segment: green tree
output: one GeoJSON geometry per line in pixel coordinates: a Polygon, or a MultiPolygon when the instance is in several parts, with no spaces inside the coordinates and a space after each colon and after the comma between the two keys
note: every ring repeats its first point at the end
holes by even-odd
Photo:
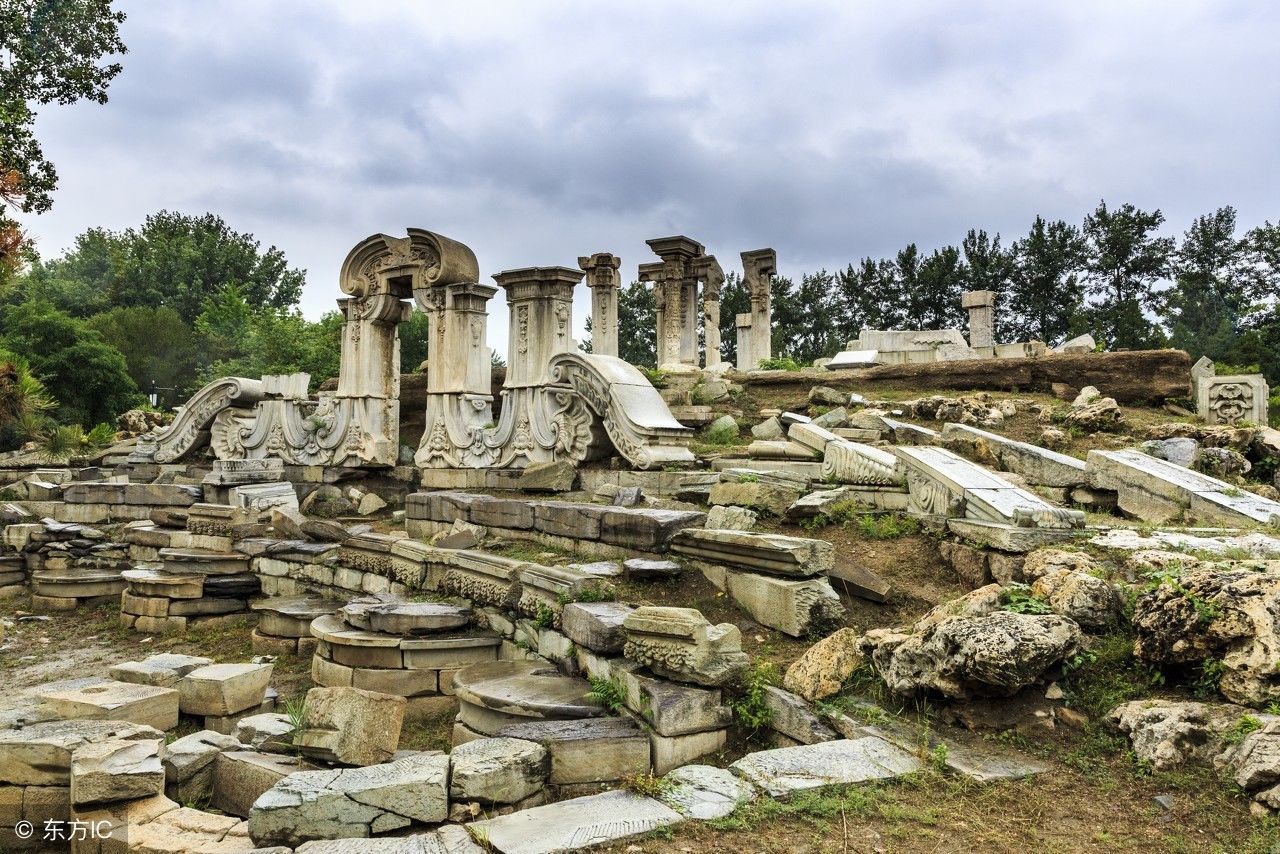
{"type": "Polygon", "coordinates": [[[960,301],[960,294],[967,280],[968,267],[960,260],[960,250],[953,246],[946,246],[934,251],[920,262],[914,278],[914,285],[904,289],[907,326],[914,329],[932,329],[959,328],[965,320],[960,301]]]}
{"type": "Polygon", "coordinates": [[[400,325],[398,332],[400,345],[401,371],[407,373],[417,372],[421,364],[429,358],[429,324],[428,315],[421,311],[414,311],[407,322],[400,325]]]}
{"type": "Polygon", "coordinates": [[[56,402],[24,359],[4,350],[0,350],[0,451],[8,451],[18,448],[25,442],[39,439],[48,429],[48,413],[56,407],[56,402]]]}
{"type": "Polygon", "coordinates": [[[1064,221],[1046,222],[1043,217],[1037,216],[1027,236],[1011,245],[1012,261],[1008,285],[1003,301],[1005,312],[1002,328],[1010,340],[1037,340],[1055,346],[1081,330],[1084,301],[1084,287],[1081,275],[1086,257],[1086,247],[1078,229],[1064,221]]]}
{"type": "Polygon", "coordinates": [[[253,314],[253,310],[246,299],[242,289],[237,283],[229,283],[205,298],[200,314],[195,318],[194,329],[199,337],[205,365],[229,360],[246,352],[253,314]]]}
{"type": "Polygon", "coordinates": [[[1273,388],[1280,384],[1280,224],[1267,221],[1262,225],[1249,230],[1242,239],[1243,277],[1251,308],[1245,322],[1246,334],[1253,335],[1259,349],[1258,358],[1250,361],[1259,364],[1273,388]]]}
{"type": "Polygon", "coordinates": [[[29,274],[33,280],[28,290],[42,282],[57,283],[54,295],[48,296],[69,311],[76,311],[76,302],[86,294],[97,300],[85,314],[97,313],[110,307],[163,306],[174,309],[186,323],[193,324],[205,307],[206,301],[228,286],[236,286],[251,309],[289,308],[298,304],[306,272],[289,266],[282,252],[272,245],[264,250],[252,234],[234,232],[222,218],[209,212],[198,217],[164,210],[149,216],[141,227],[118,232],[93,228],[78,236],[74,247],[60,258],[51,261],[29,274]]]}
{"type": "Polygon", "coordinates": [[[1253,360],[1250,343],[1242,339],[1246,318],[1250,311],[1249,290],[1244,261],[1245,243],[1236,237],[1236,210],[1228,206],[1194,220],[1172,258],[1173,287],[1162,296],[1171,345],[1186,350],[1194,360],[1205,354],[1216,360],[1246,365],[1253,360]]]}
{"type": "Polygon", "coordinates": [[[84,100],[106,103],[108,85],[121,69],[119,63],[104,63],[102,58],[127,51],[117,32],[126,15],[111,9],[110,0],[0,0],[0,266],[13,267],[23,239],[19,226],[6,216],[6,205],[14,205],[24,212],[42,212],[50,209],[58,178],[54,165],[47,160],[33,130],[38,107],[54,103],[69,104],[84,100]]]}
{"type": "Polygon", "coordinates": [[[169,390],[165,400],[173,398],[176,392],[190,388],[194,381],[197,368],[196,348],[192,330],[173,309],[165,307],[136,307],[117,307],[88,319],[88,324],[100,334],[103,340],[115,348],[124,356],[130,375],[139,389],[147,393],[153,386],[169,390]]]}
{"type": "Polygon", "coordinates": [[[775,356],[788,356],[802,364],[808,364],[819,358],[833,355],[844,347],[835,312],[815,310],[821,306],[829,305],[836,290],[836,277],[824,269],[816,273],[803,275],[797,287],[788,277],[776,276],[771,289],[772,331],[772,349],[775,356]]]}
{"type": "Polygon", "coordinates": [[[656,367],[656,302],[652,291],[644,283],[634,282],[618,290],[619,357],[634,365],[656,367]]]}
{"type": "Polygon", "coordinates": [[[47,304],[31,302],[8,309],[5,313],[0,346],[27,359],[33,372],[51,392],[58,403],[53,415],[63,424],[93,425],[105,421],[113,421],[118,414],[139,403],[142,399],[120,352],[102,340],[101,336],[83,320],[72,317],[47,304]]]}
{"type": "Polygon", "coordinates": [[[1162,342],[1161,332],[1148,312],[1156,307],[1156,283],[1166,274],[1174,246],[1172,238],[1155,236],[1155,232],[1164,223],[1164,215],[1158,210],[1147,212],[1127,203],[1113,210],[1102,200],[1093,213],[1086,216],[1082,232],[1087,248],[1085,271],[1087,290],[1095,299],[1090,311],[1094,329],[1109,349],[1137,349],[1159,346],[1162,342]]]}

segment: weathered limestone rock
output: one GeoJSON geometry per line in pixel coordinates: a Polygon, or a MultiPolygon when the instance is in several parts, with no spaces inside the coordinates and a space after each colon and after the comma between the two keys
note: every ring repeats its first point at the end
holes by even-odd
{"type": "Polygon", "coordinates": [[[256,845],[296,845],[314,839],[360,838],[409,826],[413,823],[437,823],[447,819],[449,758],[445,755],[420,753],[394,762],[360,768],[297,772],[284,778],[254,802],[249,819],[249,833],[256,845]]]}
{"type": "Polygon", "coordinates": [[[799,491],[760,481],[728,482],[721,481],[712,488],[708,502],[714,506],[731,505],[780,516],[784,514],[787,508],[799,498],[799,491]]]}
{"type": "Polygon", "coordinates": [[[147,797],[163,794],[165,783],[165,773],[161,759],[164,749],[164,738],[107,740],[81,746],[72,753],[70,773],[71,803],[78,806],[147,797]]]}
{"type": "Polygon", "coordinates": [[[276,713],[262,713],[237,720],[234,735],[235,739],[256,749],[282,748],[291,744],[295,725],[288,715],[276,713]]]}
{"type": "Polygon", "coordinates": [[[915,624],[910,634],[892,629],[873,629],[864,635],[860,645],[891,690],[907,695],[930,689],[954,698],[1010,696],[1037,681],[1046,670],[1075,654],[1080,649],[1081,633],[1075,621],[1056,615],[1032,615],[998,611],[1000,588],[995,584],[976,590],[958,600],[935,607],[915,624]]]}
{"type": "Polygon", "coordinates": [[[1192,468],[1194,464],[1199,451],[1199,443],[1194,439],[1187,437],[1173,437],[1166,439],[1160,439],[1143,442],[1141,446],[1142,450],[1152,456],[1186,468],[1192,468]]]}
{"type": "Polygon", "coordinates": [[[0,730],[0,779],[11,786],[69,786],[73,753],[87,745],[135,740],[145,743],[162,737],[162,733],[148,726],[112,720],[101,721],[85,720],[61,720],[36,723],[20,729],[0,730]]]}
{"type": "Polygon", "coordinates": [[[304,708],[304,726],[294,740],[304,755],[342,764],[367,766],[387,761],[397,750],[407,701],[402,697],[345,687],[313,688],[308,691],[304,708]]]}
{"type": "Polygon", "coordinates": [[[747,508],[728,505],[717,505],[711,507],[708,512],[705,527],[709,529],[714,529],[748,531],[754,527],[758,517],[755,512],[747,508]]]}
{"type": "Polygon", "coordinates": [[[163,731],[177,726],[179,692],[171,688],[126,683],[103,679],[92,678],[64,683],[57,683],[35,693],[41,703],[59,717],[66,719],[125,721],[152,727],[163,731]]]}
{"type": "Polygon", "coordinates": [[[618,781],[634,775],[648,773],[650,766],[650,739],[634,719],[627,717],[604,717],[576,720],[552,721],[534,721],[507,726],[496,733],[501,738],[521,739],[540,744],[547,752],[550,763],[548,782],[554,785],[568,785],[618,781]]]}
{"type": "Polygon", "coordinates": [[[243,750],[224,751],[215,757],[212,769],[213,787],[210,796],[210,805],[217,810],[243,818],[248,818],[257,799],[287,776],[301,771],[316,770],[314,766],[297,757],[243,750]]]}
{"type": "Polygon", "coordinates": [[[261,705],[273,671],[272,664],[232,663],[207,665],[188,672],[178,683],[181,711],[185,714],[204,716],[224,716],[233,715],[261,705]]]}
{"type": "Polygon", "coordinates": [[[1144,661],[1158,665],[1195,664],[1211,657],[1221,661],[1224,669],[1218,688],[1229,700],[1246,705],[1262,705],[1280,697],[1280,673],[1274,666],[1280,655],[1280,570],[1257,571],[1241,567],[1224,569],[1210,568],[1189,570],[1139,596],[1134,608],[1135,654],[1144,661]]]}
{"type": "Polygon", "coordinates": [[[540,744],[527,740],[504,737],[477,739],[455,747],[451,753],[450,796],[455,799],[478,801],[485,804],[512,804],[520,802],[541,790],[550,773],[550,754],[540,744]]]}
{"type": "Polygon", "coordinates": [[[110,677],[118,681],[164,687],[174,687],[185,676],[196,669],[213,663],[211,659],[194,656],[170,653],[165,653],[151,656],[141,661],[120,663],[111,667],[109,671],[110,677]]]}
{"type": "Polygon", "coordinates": [[[676,536],[671,548],[678,554],[751,572],[765,572],[777,575],[804,578],[826,573],[834,566],[834,546],[826,541],[769,534],[703,529],[686,529],[676,536]]]}
{"type": "Polygon", "coordinates": [[[565,605],[561,615],[561,630],[571,640],[580,647],[606,654],[620,653],[626,641],[626,634],[623,628],[624,619],[635,610],[632,606],[614,602],[595,603],[570,603],[565,605]]]}
{"type": "Polygon", "coordinates": [[[1154,698],[1127,702],[1113,709],[1107,716],[1108,722],[1130,738],[1135,755],[1156,770],[1165,770],[1191,762],[1208,765],[1223,751],[1225,734],[1236,726],[1249,709],[1234,705],[1158,699],[1154,698]]]}
{"type": "Polygon", "coordinates": [[[1061,569],[1043,574],[1032,583],[1031,594],[1046,601],[1055,613],[1071,618],[1086,630],[1102,631],[1114,625],[1120,617],[1121,610],[1119,597],[1111,584],[1103,579],[1083,572],[1061,569]]]}
{"type": "Polygon", "coordinates": [[[789,739],[802,744],[811,744],[834,740],[840,737],[833,729],[818,716],[807,702],[799,696],[775,686],[765,686],[763,697],[764,703],[770,714],[770,728],[789,739]]]}
{"type": "Polygon", "coordinates": [[[665,804],[686,817],[698,820],[711,820],[727,816],[740,806],[753,800],[757,796],[754,788],[725,769],[706,765],[686,765],[670,772],[664,776],[663,781],[672,785],[659,796],[665,804]]]}
{"type": "Polygon", "coordinates": [[[741,651],[741,636],[737,627],[730,624],[711,625],[697,609],[643,606],[628,614],[623,623],[627,638],[624,650],[626,657],[646,666],[659,675],[679,681],[718,687],[733,681],[744,672],[749,663],[746,654],[741,651]]]}
{"type": "Polygon", "coordinates": [[[165,793],[171,798],[180,802],[206,801],[211,796],[213,785],[213,764],[218,754],[232,750],[239,750],[244,747],[237,738],[208,730],[204,730],[177,739],[167,745],[163,757],[165,793]]]}
{"type": "Polygon", "coordinates": [[[494,850],[506,854],[549,854],[617,841],[678,823],[683,816],[658,801],[623,790],[616,790],[555,803],[469,824],[469,828],[494,850]]]}
{"type": "Polygon", "coordinates": [[[788,667],[783,680],[784,688],[812,702],[837,694],[842,688],[843,684],[865,660],[857,641],[859,635],[854,628],[844,627],[810,647],[805,653],[788,667]]]}
{"type": "Polygon", "coordinates": [[[565,492],[573,489],[577,479],[577,469],[571,462],[560,460],[551,462],[535,463],[524,468],[517,481],[518,488],[528,491],[565,492]]]}
{"type": "Polygon", "coordinates": [[[750,754],[730,765],[732,771],[774,797],[782,797],[800,791],[831,785],[844,785],[891,778],[921,770],[922,764],[915,757],[879,738],[865,737],[860,739],[830,741],[816,744],[762,751],[750,754]]]}
{"type": "MultiPolygon", "coordinates": [[[[1224,753],[1215,759],[1215,766],[1225,769],[1235,783],[1247,791],[1253,791],[1280,783],[1280,719],[1272,716],[1261,727],[1247,734],[1238,744],[1230,746],[1224,753]]],[[[1270,800],[1275,800],[1277,793],[1272,792],[1270,800]]]]}

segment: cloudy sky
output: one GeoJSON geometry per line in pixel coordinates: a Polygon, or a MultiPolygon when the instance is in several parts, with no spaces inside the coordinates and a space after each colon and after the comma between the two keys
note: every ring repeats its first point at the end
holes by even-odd
{"type": "MultiPolygon", "coordinates": [[[[732,270],[739,251],[772,245],[784,274],[836,267],[866,255],[886,255],[914,240],[925,250],[959,240],[970,226],[1017,237],[1037,214],[1077,221],[1101,199],[1161,208],[1179,233],[1193,216],[1227,203],[1237,206],[1244,226],[1280,218],[1280,4],[1271,0],[1184,2],[936,2],[580,0],[304,0],[207,0],[173,3],[126,0],[124,71],[111,86],[109,104],[45,108],[36,128],[62,177],[53,212],[26,222],[43,255],[56,255],[87,226],[129,227],[160,208],[217,213],[309,271],[302,309],[312,318],[333,305],[338,265],[349,248],[366,235],[418,225],[472,245],[484,275],[518,266],[574,264],[577,255],[609,250],[621,256],[629,280],[649,254],[644,239],[682,232],[702,242],[732,270]]],[[[490,343],[505,350],[505,318],[495,310],[490,343]]]]}

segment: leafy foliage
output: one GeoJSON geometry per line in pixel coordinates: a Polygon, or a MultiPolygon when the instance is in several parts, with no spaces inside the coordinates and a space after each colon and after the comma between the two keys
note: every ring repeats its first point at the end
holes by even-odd
{"type": "Polygon", "coordinates": [[[1032,595],[1029,588],[1025,585],[1015,583],[1004,586],[1000,593],[1000,599],[1003,609],[1013,613],[1038,615],[1052,613],[1052,610],[1046,601],[1039,597],[1032,595]]]}

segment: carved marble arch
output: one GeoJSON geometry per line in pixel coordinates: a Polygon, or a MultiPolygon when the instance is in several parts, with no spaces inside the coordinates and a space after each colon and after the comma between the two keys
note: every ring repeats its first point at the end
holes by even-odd
{"type": "Polygon", "coordinates": [[[434,285],[477,280],[479,275],[477,262],[473,252],[463,244],[433,232],[409,227],[404,238],[378,233],[358,242],[344,259],[339,276],[339,286],[344,293],[357,298],[388,294],[404,299],[418,296],[420,305],[426,290],[434,285]]]}

